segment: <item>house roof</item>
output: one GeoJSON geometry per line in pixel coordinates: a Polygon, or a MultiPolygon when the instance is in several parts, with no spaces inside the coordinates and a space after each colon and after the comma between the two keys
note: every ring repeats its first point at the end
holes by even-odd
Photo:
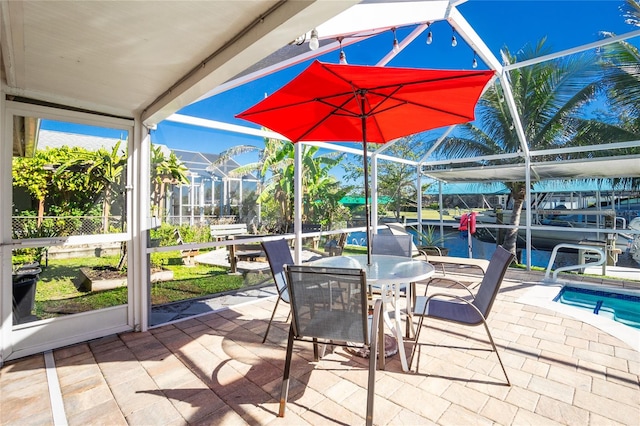
{"type": "MultiPolygon", "coordinates": [[[[37,139],[37,144],[39,149],[50,148],[60,148],[64,146],[73,147],[82,147],[92,152],[100,148],[111,149],[121,140],[116,138],[102,137],[98,136],[48,130],[40,130],[37,139]]],[[[126,148],[126,142],[119,147],[122,153],[126,148]]]]}
{"type": "Polygon", "coordinates": [[[256,176],[250,173],[240,176],[231,175],[231,171],[240,166],[237,162],[232,159],[228,159],[222,164],[214,166],[213,171],[210,171],[211,167],[219,157],[219,154],[204,153],[185,150],[172,150],[177,158],[183,162],[190,172],[199,174],[199,176],[217,179],[232,179],[257,180],[256,176]]]}

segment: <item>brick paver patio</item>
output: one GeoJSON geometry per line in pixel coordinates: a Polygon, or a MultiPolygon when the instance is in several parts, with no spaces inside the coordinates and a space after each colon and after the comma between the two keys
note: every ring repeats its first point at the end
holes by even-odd
{"type": "MultiPolygon", "coordinates": [[[[146,333],[126,333],[56,350],[51,355],[41,354],[6,363],[0,371],[0,420],[2,425],[51,424],[62,413],[69,425],[82,425],[287,424],[363,424],[366,401],[367,362],[339,348],[314,365],[311,345],[296,344],[286,416],[278,419],[277,412],[287,334],[287,305],[281,304],[266,345],[260,344],[275,300],[271,298],[155,328],[146,333]],[[57,381],[47,380],[46,357],[50,356],[56,365],[49,369],[57,381]],[[55,403],[59,391],[62,403],[55,403]]],[[[387,359],[386,370],[377,372],[374,423],[379,425],[458,424],[505,424],[640,425],[640,352],[628,344],[591,325],[564,314],[520,302],[535,280],[530,273],[510,271],[488,321],[513,385],[505,386],[502,371],[481,327],[469,329],[432,321],[422,333],[412,372],[403,374],[397,354],[387,359]]]]}

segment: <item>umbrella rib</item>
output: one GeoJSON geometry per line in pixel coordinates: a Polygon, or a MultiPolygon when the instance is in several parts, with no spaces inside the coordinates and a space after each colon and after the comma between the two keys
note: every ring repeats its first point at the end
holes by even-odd
{"type": "Polygon", "coordinates": [[[394,95],[403,88],[410,86],[427,83],[434,82],[450,81],[460,79],[467,79],[474,76],[481,76],[485,74],[482,72],[478,72],[475,74],[469,74],[462,76],[440,77],[436,79],[426,79],[408,82],[399,85],[397,84],[392,84],[366,89],[368,93],[372,93],[376,95],[384,98],[384,100],[373,107],[367,115],[373,115],[381,113],[402,105],[407,104],[418,106],[423,108],[461,118],[467,120],[473,120],[473,115],[471,117],[433,106],[403,99],[396,98],[394,95]],[[389,100],[395,100],[401,103],[378,111],[375,110],[389,100]],[[377,91],[387,88],[395,88],[390,94],[382,94],[377,91]]]}
{"type": "Polygon", "coordinates": [[[412,81],[405,82],[400,84],[396,83],[392,83],[384,85],[372,87],[366,90],[372,91],[401,86],[403,87],[416,85],[420,84],[441,82],[445,81],[456,80],[461,79],[466,80],[473,77],[483,76],[486,72],[480,71],[473,74],[457,75],[453,76],[433,78],[424,79],[412,81]]]}
{"type": "MultiPolygon", "coordinates": [[[[301,140],[318,127],[326,120],[333,115],[342,115],[349,116],[358,117],[359,115],[349,113],[349,111],[343,107],[352,99],[348,98],[342,104],[338,105],[333,104],[321,98],[317,98],[312,101],[323,103],[333,108],[333,110],[325,115],[322,119],[316,121],[316,123],[305,131],[305,132],[298,136],[298,140],[301,140]],[[344,111],[345,114],[336,114],[336,111],[344,111]]],[[[345,94],[340,94],[342,95],[330,96],[334,98],[345,94]]]]}
{"type": "MultiPolygon", "coordinates": [[[[331,107],[335,109],[327,116],[337,114],[335,115],[340,115],[354,117],[361,117],[362,114],[356,114],[343,107],[352,99],[347,100],[340,105],[336,105],[329,102],[324,99],[316,99],[317,102],[322,103],[331,107]],[[337,112],[341,111],[342,113],[337,112]]],[[[325,117],[323,120],[327,118],[325,117]]]]}
{"type": "MultiPolygon", "coordinates": [[[[385,101],[390,100],[395,100],[399,104],[391,105],[383,109],[377,110],[368,115],[376,115],[407,104],[412,105],[453,116],[459,117],[467,119],[471,119],[474,117],[469,117],[458,113],[434,106],[426,104],[394,97],[386,97],[385,101]]],[[[377,108],[385,102],[381,102],[375,107],[377,108]]],[[[381,96],[387,96],[385,95],[378,95],[381,96]]]]}

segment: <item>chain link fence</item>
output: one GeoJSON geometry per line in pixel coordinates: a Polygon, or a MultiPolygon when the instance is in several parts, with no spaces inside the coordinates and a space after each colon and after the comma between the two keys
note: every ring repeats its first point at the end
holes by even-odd
{"type": "Polygon", "coordinates": [[[166,222],[172,225],[189,225],[204,224],[208,225],[217,224],[231,224],[238,223],[238,216],[234,215],[218,216],[198,215],[193,218],[189,216],[175,216],[172,215],[164,217],[166,222]]]}
{"type": "Polygon", "coordinates": [[[38,218],[34,216],[12,216],[12,234],[14,239],[57,237],[88,235],[111,233],[118,233],[126,231],[126,224],[121,216],[109,216],[108,223],[106,233],[103,228],[103,217],[99,216],[47,216],[43,217],[41,225],[38,224],[38,218]]]}

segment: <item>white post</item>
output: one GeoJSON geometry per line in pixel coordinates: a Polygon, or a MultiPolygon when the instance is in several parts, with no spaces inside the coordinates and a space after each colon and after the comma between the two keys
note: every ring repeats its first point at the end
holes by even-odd
{"type": "Polygon", "coordinates": [[[438,181],[439,195],[439,207],[440,227],[441,237],[445,236],[444,235],[444,229],[443,214],[442,210],[443,206],[443,196],[442,185],[442,181],[438,181]]]}
{"type": "Polygon", "coordinates": [[[182,225],[183,209],[183,191],[184,185],[180,182],[179,189],[179,203],[178,222],[178,226],[182,225]]]}
{"type": "MultiPolygon", "coordinates": [[[[378,216],[378,189],[377,166],[378,166],[377,157],[376,153],[374,152],[371,157],[371,189],[371,216],[372,234],[377,234],[378,216]]],[[[365,204],[367,201],[365,198],[365,204]]]]}
{"type": "Polygon", "coordinates": [[[417,171],[417,215],[418,224],[417,228],[419,233],[422,233],[423,230],[422,225],[422,195],[423,197],[422,190],[422,183],[421,166],[419,165],[416,167],[417,171]]]}
{"type": "MultiPolygon", "coordinates": [[[[526,259],[526,267],[529,272],[531,269],[532,249],[531,236],[532,232],[531,227],[532,223],[531,200],[531,160],[528,151],[525,160],[525,202],[529,205],[526,210],[526,250],[527,254],[526,259]]],[[[517,245],[518,237],[516,236],[516,254],[517,252],[517,245]]],[[[517,262],[520,262],[520,259],[516,259],[517,262]]],[[[516,235],[518,232],[516,229],[516,235]]]]}
{"type": "Polygon", "coordinates": [[[133,329],[144,332],[148,329],[151,310],[151,303],[149,275],[149,256],[146,252],[150,225],[150,166],[151,138],[149,133],[140,121],[136,119],[129,146],[131,157],[129,162],[132,166],[128,172],[127,182],[133,185],[132,194],[129,190],[127,196],[131,201],[130,216],[132,227],[132,253],[128,254],[129,265],[134,264],[135,266],[129,274],[133,288],[129,290],[130,299],[129,312],[133,329]]]}
{"type": "Polygon", "coordinates": [[[195,198],[196,195],[195,190],[195,179],[199,176],[195,173],[191,173],[191,178],[189,192],[189,197],[190,219],[190,225],[193,226],[195,222],[195,209],[196,205],[195,198]]]}
{"type": "Polygon", "coordinates": [[[295,165],[294,170],[294,231],[295,235],[294,244],[294,261],[297,265],[301,263],[302,255],[302,167],[302,154],[303,144],[298,143],[294,145],[294,161],[295,165]]]}
{"type": "Polygon", "coordinates": [[[205,195],[205,183],[204,185],[205,180],[206,179],[202,178],[199,185],[199,199],[200,219],[200,223],[204,223],[204,211],[205,201],[204,203],[205,195]]]}

